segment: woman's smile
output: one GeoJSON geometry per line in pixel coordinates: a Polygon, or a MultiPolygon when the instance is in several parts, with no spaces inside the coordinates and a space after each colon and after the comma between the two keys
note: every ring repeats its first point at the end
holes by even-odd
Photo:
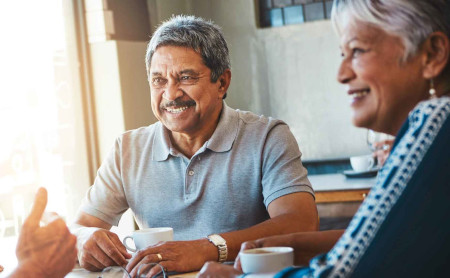
{"type": "Polygon", "coordinates": [[[361,89],[352,89],[348,90],[348,95],[350,96],[351,100],[351,105],[356,104],[364,100],[366,96],[370,94],[370,88],[365,88],[361,89]]]}

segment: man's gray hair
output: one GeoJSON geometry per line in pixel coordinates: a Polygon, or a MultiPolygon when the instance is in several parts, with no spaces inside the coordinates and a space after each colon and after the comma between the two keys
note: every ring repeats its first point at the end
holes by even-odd
{"type": "Polygon", "coordinates": [[[450,38],[450,0],[335,0],[332,9],[332,19],[333,25],[339,34],[339,28],[344,20],[353,19],[373,25],[392,35],[399,37],[404,42],[405,51],[404,60],[415,54],[421,45],[432,32],[437,31],[442,31],[450,38]]]}
{"type": "Polygon", "coordinates": [[[211,71],[211,82],[216,82],[226,69],[230,69],[230,63],[229,52],[227,44],[221,31],[220,27],[211,22],[198,17],[190,16],[179,15],[171,17],[168,21],[162,23],[157,29],[153,35],[148,45],[145,58],[147,70],[149,76],[152,57],[158,47],[165,46],[178,46],[190,48],[200,54],[204,63],[211,71]]]}

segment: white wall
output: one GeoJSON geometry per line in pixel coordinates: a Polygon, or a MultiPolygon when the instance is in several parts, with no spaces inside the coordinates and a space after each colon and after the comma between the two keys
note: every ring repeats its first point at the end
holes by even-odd
{"type": "Polygon", "coordinates": [[[330,21],[319,21],[296,25],[272,28],[257,28],[255,1],[251,0],[147,0],[151,28],[153,32],[156,24],[176,13],[192,14],[212,20],[222,28],[230,47],[232,68],[232,83],[229,90],[227,102],[230,106],[281,119],[287,122],[298,141],[305,160],[341,158],[370,152],[365,143],[365,131],[351,126],[351,116],[348,98],[343,87],[336,82],[336,74],[340,59],[338,40],[332,29],[330,21]]]}

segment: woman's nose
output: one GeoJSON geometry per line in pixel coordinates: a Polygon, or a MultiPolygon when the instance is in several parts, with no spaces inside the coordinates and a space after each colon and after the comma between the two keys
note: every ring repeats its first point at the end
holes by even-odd
{"type": "Polygon", "coordinates": [[[349,82],[351,80],[356,77],[356,75],[351,66],[349,63],[352,63],[344,59],[343,59],[338,70],[337,79],[339,83],[345,84],[349,82]]]}

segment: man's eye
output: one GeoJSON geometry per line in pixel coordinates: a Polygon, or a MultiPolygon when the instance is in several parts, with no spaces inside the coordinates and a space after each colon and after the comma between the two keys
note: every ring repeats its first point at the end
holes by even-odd
{"type": "Polygon", "coordinates": [[[198,79],[198,78],[192,76],[186,75],[185,76],[181,76],[179,80],[180,80],[180,82],[187,84],[191,84],[195,83],[198,79]]]}
{"type": "Polygon", "coordinates": [[[156,86],[158,85],[162,85],[166,82],[165,81],[163,78],[157,77],[158,78],[153,78],[152,80],[152,84],[156,86]]]}

